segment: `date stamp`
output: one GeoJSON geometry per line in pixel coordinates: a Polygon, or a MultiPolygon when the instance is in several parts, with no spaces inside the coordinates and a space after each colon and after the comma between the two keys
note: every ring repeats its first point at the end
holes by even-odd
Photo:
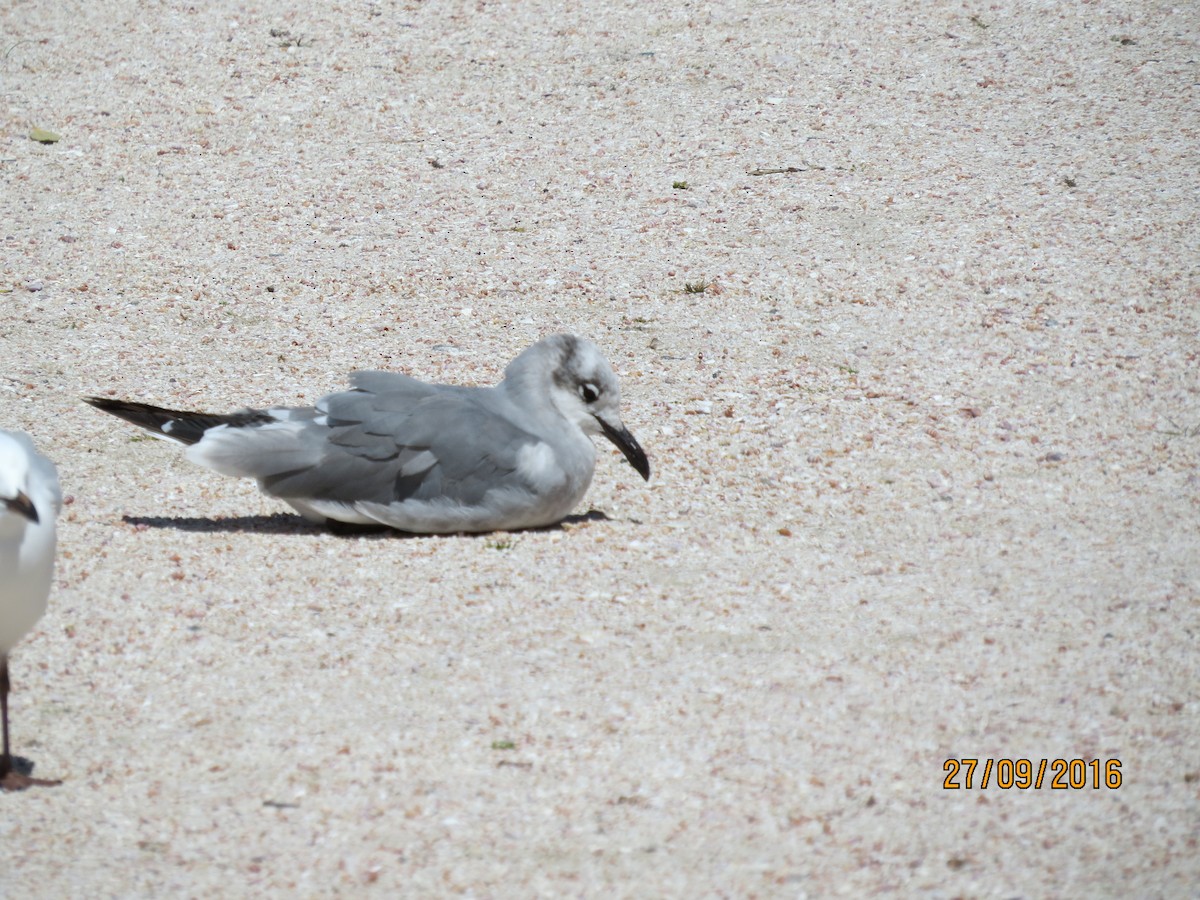
{"type": "Polygon", "coordinates": [[[944,777],[943,788],[947,790],[963,790],[996,788],[1007,790],[1015,788],[1020,790],[1049,788],[1054,790],[1115,789],[1121,788],[1123,779],[1120,760],[1048,759],[1008,759],[948,758],[943,765],[944,777]]]}

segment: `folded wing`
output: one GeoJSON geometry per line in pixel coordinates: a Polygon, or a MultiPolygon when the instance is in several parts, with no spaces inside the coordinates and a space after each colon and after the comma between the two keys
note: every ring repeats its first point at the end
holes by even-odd
{"type": "Polygon", "coordinates": [[[256,478],[265,492],[288,501],[306,515],[346,519],[350,509],[360,521],[375,521],[408,530],[481,530],[493,527],[490,518],[508,515],[534,492],[553,491],[565,478],[545,444],[479,400],[488,389],[434,386],[394,373],[362,372],[353,375],[353,390],[324,397],[313,410],[269,410],[274,419],[244,427],[212,428],[188,454],[193,460],[224,473],[256,478]]]}

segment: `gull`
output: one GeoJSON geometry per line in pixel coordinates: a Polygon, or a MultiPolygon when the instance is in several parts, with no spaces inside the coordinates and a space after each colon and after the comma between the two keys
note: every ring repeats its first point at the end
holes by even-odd
{"type": "Polygon", "coordinates": [[[284,501],[310,521],[381,526],[414,533],[484,532],[542,527],[559,522],[573,510],[589,488],[595,465],[595,447],[590,436],[603,435],[615,444],[635,470],[647,481],[651,472],[645,452],[621,421],[618,378],[596,344],[569,334],[556,334],[532,344],[506,367],[503,380],[493,388],[429,384],[399,373],[372,371],[350,373],[351,390],[325,396],[313,407],[270,407],[220,415],[170,410],[142,403],[96,397],[84,401],[169,440],[188,445],[187,459],[223,474],[256,479],[261,492],[284,501]]]}
{"type": "Polygon", "coordinates": [[[19,790],[35,785],[50,786],[60,782],[36,779],[14,771],[9,738],[8,698],[10,689],[8,654],[14,646],[36,623],[45,611],[51,585],[56,543],[56,519],[62,503],[56,468],[50,460],[38,453],[29,437],[25,433],[0,430],[0,716],[3,732],[3,755],[0,759],[0,790],[19,790]]]}

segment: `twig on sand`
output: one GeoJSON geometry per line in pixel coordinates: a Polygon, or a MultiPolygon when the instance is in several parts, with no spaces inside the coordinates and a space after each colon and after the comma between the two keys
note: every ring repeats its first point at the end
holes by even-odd
{"type": "Polygon", "coordinates": [[[780,168],[774,168],[756,169],[748,171],[747,174],[751,176],[763,176],[767,175],[797,173],[810,170],[825,170],[826,166],[808,165],[802,166],[792,166],[780,168]]]}

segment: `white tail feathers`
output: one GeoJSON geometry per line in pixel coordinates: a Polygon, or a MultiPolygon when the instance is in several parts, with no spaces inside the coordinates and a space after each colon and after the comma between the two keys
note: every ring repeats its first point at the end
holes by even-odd
{"type": "Polygon", "coordinates": [[[206,431],[201,440],[187,450],[186,455],[189,460],[225,475],[259,479],[316,465],[321,458],[320,443],[305,434],[311,421],[283,421],[246,428],[232,427],[224,425],[206,431]]]}

